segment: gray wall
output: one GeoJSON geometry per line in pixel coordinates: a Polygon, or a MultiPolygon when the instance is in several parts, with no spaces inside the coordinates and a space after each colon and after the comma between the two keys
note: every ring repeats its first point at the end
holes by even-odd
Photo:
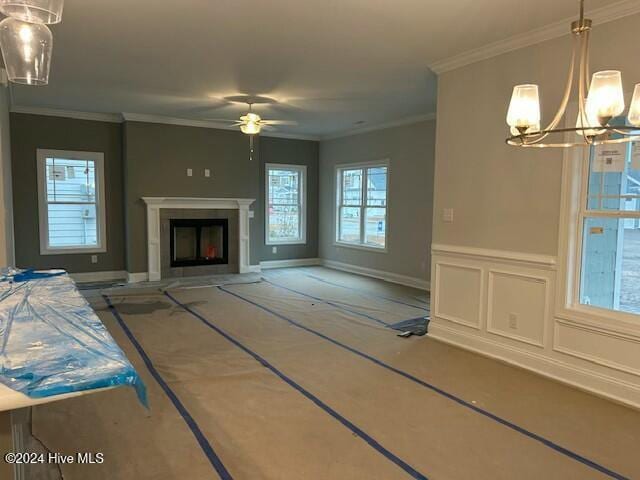
{"type": "Polygon", "coordinates": [[[122,130],[122,124],[13,113],[10,117],[11,127],[12,174],[16,267],[64,268],[71,272],[114,271],[125,270],[124,236],[122,130]],[[105,158],[106,219],[107,229],[107,252],[98,254],[98,264],[91,264],[91,254],[40,255],[36,153],[37,148],[104,152],[105,158]]]}
{"type": "Polygon", "coordinates": [[[262,166],[260,173],[260,202],[256,209],[256,219],[260,225],[265,225],[265,171],[264,164],[269,163],[277,163],[303,165],[307,165],[307,183],[306,194],[307,216],[307,243],[299,245],[277,245],[277,253],[272,253],[272,245],[265,245],[263,228],[259,251],[260,260],[276,260],[300,258],[318,258],[318,166],[319,146],[318,142],[267,137],[262,137],[260,145],[260,158],[262,166]]]}
{"type": "Polygon", "coordinates": [[[251,220],[251,263],[258,264],[261,260],[317,257],[317,181],[318,147],[317,142],[263,137],[255,148],[259,154],[249,161],[249,138],[238,131],[211,129],[137,122],[125,122],[125,172],[127,271],[133,273],[144,272],[147,268],[146,237],[146,208],[141,196],[229,197],[257,199],[252,206],[256,216],[251,220]],[[263,166],[265,162],[280,163],[295,163],[308,165],[309,198],[309,219],[308,244],[299,246],[278,246],[278,254],[272,255],[270,247],[265,247],[264,234],[264,179],[263,166]],[[204,168],[211,169],[211,178],[204,178],[204,168]],[[193,177],[187,177],[186,168],[193,168],[193,177]]]}
{"type": "MultiPolygon", "coordinates": [[[[525,83],[540,84],[543,122],[551,120],[561,100],[571,54],[571,37],[566,36],[482,61],[442,74],[438,83],[438,123],[435,190],[434,243],[541,254],[557,255],[558,245],[563,149],[524,149],[507,146],[504,141],[509,132],[505,119],[513,85],[525,83]],[[454,208],[454,223],[443,223],[441,213],[444,208],[454,208]]],[[[640,15],[634,15],[595,27],[592,33],[591,70],[622,69],[629,102],[634,82],[640,80],[640,64],[637,60],[637,33],[640,15]]],[[[576,120],[569,118],[568,123],[574,125],[576,120]]]]}
{"type": "Polygon", "coordinates": [[[0,266],[13,266],[15,263],[13,229],[13,211],[11,161],[10,136],[9,97],[9,91],[8,87],[0,85],[0,266]]]}
{"type": "Polygon", "coordinates": [[[319,253],[322,258],[412,277],[427,281],[430,275],[430,252],[433,203],[434,155],[435,143],[435,121],[425,121],[416,124],[402,126],[324,141],[320,146],[320,236],[319,253]],[[388,253],[366,251],[334,245],[335,235],[335,165],[378,160],[386,158],[390,160],[388,204],[388,253]]]}

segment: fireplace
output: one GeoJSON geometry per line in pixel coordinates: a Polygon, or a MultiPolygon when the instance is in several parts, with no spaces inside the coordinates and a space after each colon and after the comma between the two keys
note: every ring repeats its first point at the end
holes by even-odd
{"type": "Polygon", "coordinates": [[[228,219],[215,218],[217,219],[170,219],[170,267],[187,267],[211,265],[228,264],[229,257],[228,244],[228,219]]]}

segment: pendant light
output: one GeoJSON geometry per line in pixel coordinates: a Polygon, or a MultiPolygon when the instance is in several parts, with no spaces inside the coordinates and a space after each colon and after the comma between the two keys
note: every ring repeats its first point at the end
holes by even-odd
{"type": "Polygon", "coordinates": [[[26,22],[44,24],[55,24],[61,22],[64,3],[64,0],[0,0],[0,12],[6,15],[26,22]]]}
{"type": "Polygon", "coordinates": [[[564,91],[564,95],[556,114],[549,124],[541,130],[540,106],[538,85],[519,85],[514,88],[507,116],[507,121],[511,135],[506,141],[510,145],[521,147],[568,147],[630,142],[640,138],[640,84],[636,85],[633,97],[627,117],[627,125],[611,121],[625,112],[624,91],[621,72],[616,70],[607,70],[594,73],[589,84],[589,43],[592,26],[592,21],[584,17],[584,0],[580,0],[580,18],[571,25],[574,41],[574,48],[568,71],[568,77],[564,91]],[[565,116],[571,95],[575,89],[577,94],[578,115],[575,128],[563,128],[560,123],[565,116]]]}
{"type": "Polygon", "coordinates": [[[10,17],[0,22],[0,47],[4,60],[9,80],[15,83],[30,85],[44,85],[48,84],[53,42],[51,31],[46,25],[26,22],[10,17]]]}

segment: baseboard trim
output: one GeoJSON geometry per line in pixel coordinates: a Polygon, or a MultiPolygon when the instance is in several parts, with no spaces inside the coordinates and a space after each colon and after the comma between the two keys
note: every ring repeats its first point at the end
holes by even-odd
{"type": "Polygon", "coordinates": [[[540,375],[601,397],[640,410],[640,385],[628,382],[553,358],[534,352],[507,345],[476,334],[471,334],[446,326],[446,320],[435,318],[429,324],[429,337],[442,342],[518,367],[528,370],[540,375]]]}
{"type": "Polygon", "coordinates": [[[99,272],[92,272],[74,273],[70,273],[69,276],[77,283],[99,282],[101,281],[124,280],[127,278],[127,271],[101,271],[99,272]]]}
{"type": "Polygon", "coordinates": [[[135,283],[144,282],[148,280],[148,274],[147,272],[143,272],[135,273],[126,272],[126,275],[127,283],[135,283]]]}
{"type": "Polygon", "coordinates": [[[422,279],[368,268],[336,261],[323,259],[321,264],[328,268],[349,272],[383,280],[388,282],[416,288],[422,290],[430,291],[430,282],[422,279]]]}
{"type": "Polygon", "coordinates": [[[319,258],[304,258],[300,259],[275,260],[267,261],[260,261],[260,267],[262,270],[278,268],[296,267],[309,266],[315,266],[322,265],[322,260],[319,258]]]}

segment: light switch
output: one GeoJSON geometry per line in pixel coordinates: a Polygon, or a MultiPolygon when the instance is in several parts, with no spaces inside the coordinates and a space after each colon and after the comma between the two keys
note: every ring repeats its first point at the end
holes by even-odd
{"type": "Polygon", "coordinates": [[[248,215],[248,216],[250,219],[254,218],[255,214],[256,213],[252,210],[249,210],[248,215]]]}
{"type": "Polygon", "coordinates": [[[454,219],[454,210],[451,208],[444,208],[443,211],[443,221],[446,223],[453,223],[454,219]]]}
{"type": "Polygon", "coordinates": [[[193,170],[190,168],[189,167],[186,171],[188,177],[192,177],[193,175],[193,170]]]}
{"type": "Polygon", "coordinates": [[[211,174],[210,169],[204,169],[204,176],[208,178],[212,175],[211,174]]]}
{"type": "Polygon", "coordinates": [[[91,263],[93,264],[97,264],[98,262],[98,256],[96,255],[92,255],[91,258],[91,263]]]}

